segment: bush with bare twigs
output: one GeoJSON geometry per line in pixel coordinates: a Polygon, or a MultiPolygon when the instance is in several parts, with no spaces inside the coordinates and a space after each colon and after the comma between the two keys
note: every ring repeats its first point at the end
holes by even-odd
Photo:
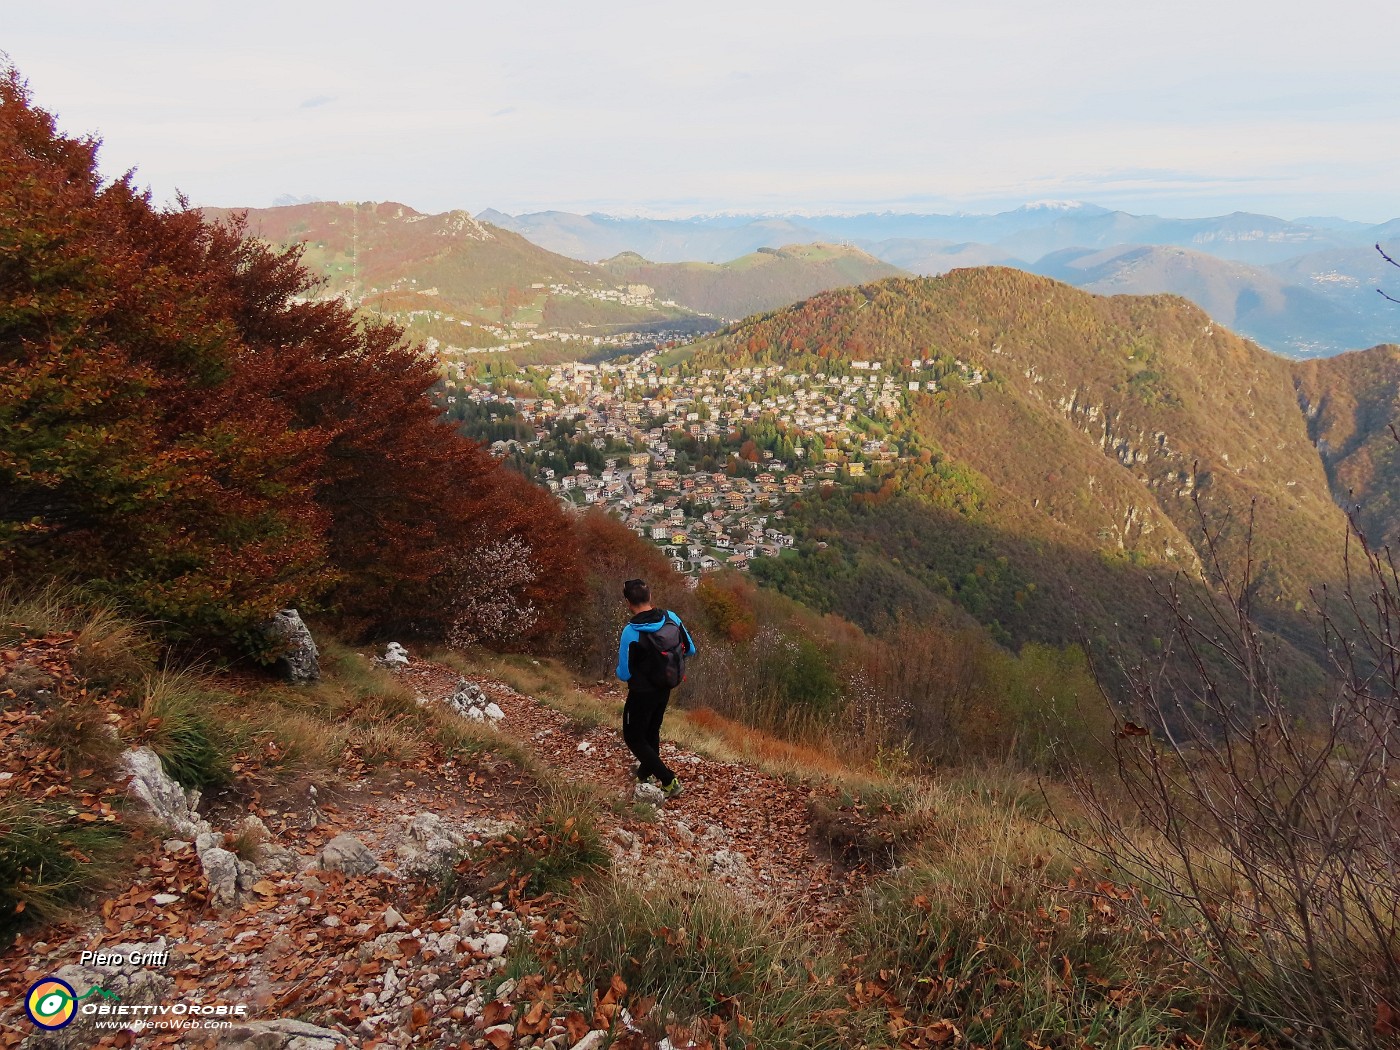
{"type": "Polygon", "coordinates": [[[1390,549],[1368,546],[1354,520],[1347,544],[1347,576],[1340,597],[1323,590],[1315,602],[1326,646],[1337,672],[1321,717],[1304,717],[1284,699],[1251,607],[1253,565],[1231,574],[1215,557],[1210,563],[1224,601],[1216,605],[1188,604],[1174,587],[1167,594],[1175,625],[1160,663],[1127,670],[1132,700],[1114,735],[1117,776],[1107,790],[1086,776],[1078,783],[1090,822],[1070,835],[1096,851],[1113,869],[1182,907],[1194,919],[1207,952],[1195,961],[1243,1019],[1292,1046],[1353,1048],[1394,1047],[1400,1039],[1400,710],[1400,574],[1390,549]]]}

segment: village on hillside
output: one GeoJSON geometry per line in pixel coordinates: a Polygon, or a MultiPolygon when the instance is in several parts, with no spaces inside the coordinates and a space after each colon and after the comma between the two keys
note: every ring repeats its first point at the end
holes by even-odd
{"type": "Polygon", "coordinates": [[[337,297],[351,307],[371,305],[422,338],[427,351],[445,356],[503,354],[542,347],[575,346],[588,351],[636,352],[667,341],[688,339],[695,333],[695,319],[710,318],[708,314],[682,308],[672,299],[657,299],[651,286],[633,283],[611,287],[592,287],[581,284],[535,282],[519,290],[520,301],[514,304],[508,318],[486,319],[487,310],[466,311],[434,302],[424,306],[423,299],[434,300],[441,295],[439,287],[420,287],[416,278],[401,278],[382,288],[368,288],[361,295],[342,291],[337,297]],[[576,299],[615,308],[682,312],[677,316],[645,325],[632,319],[602,325],[580,320],[566,327],[547,322],[544,304],[550,300],[576,299]],[[389,307],[388,298],[410,296],[407,301],[389,307]]]}
{"type": "Polygon", "coordinates": [[[987,377],[964,362],[930,358],[885,365],[878,361],[829,362],[829,371],[792,371],[776,364],[707,368],[665,363],[662,350],[651,348],[633,357],[600,363],[578,362],[479,375],[450,363],[439,399],[445,413],[502,458],[508,458],[570,505],[603,507],[664,550],[677,571],[695,577],[724,567],[744,571],[756,558],[775,557],[794,544],[794,534],[784,527],[789,506],[810,489],[880,475],[908,452],[885,424],[922,395],[932,395],[952,378],[966,386],[979,386],[987,377]]]}

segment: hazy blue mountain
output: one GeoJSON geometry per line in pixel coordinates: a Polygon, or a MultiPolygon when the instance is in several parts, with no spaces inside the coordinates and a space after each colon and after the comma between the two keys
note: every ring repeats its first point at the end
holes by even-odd
{"type": "MultiPolygon", "coordinates": [[[[1306,254],[1272,266],[1270,270],[1284,280],[1310,289],[1330,299],[1351,318],[1361,331],[1361,337],[1344,341],[1344,348],[1362,348],[1382,343],[1400,342],[1400,307],[1384,299],[1376,289],[1385,289],[1390,295],[1400,298],[1400,270],[1386,263],[1369,242],[1364,246],[1342,248],[1306,254]]],[[[1400,249],[1400,231],[1389,242],[1391,247],[1400,249]]],[[[1388,239],[1377,236],[1384,246],[1388,239]]]]}
{"type": "Polygon", "coordinates": [[[1353,233],[1371,228],[1372,224],[1361,221],[1347,219],[1335,216],[1306,216],[1296,218],[1292,220],[1295,224],[1310,226],[1319,229],[1353,233]]]}
{"type": "Polygon", "coordinates": [[[765,248],[722,264],[702,262],[655,263],[629,251],[597,265],[627,284],[643,284],[653,289],[657,298],[711,316],[731,321],[792,304],[829,289],[864,284],[903,273],[897,268],[854,247],[823,244],[789,245],[781,249],[765,248]]]}
{"type": "Polygon", "coordinates": [[[778,248],[788,244],[817,242],[830,239],[790,218],[753,216],[673,220],[626,218],[597,214],[582,215],[554,211],[512,216],[491,209],[478,216],[484,221],[519,234],[550,251],[587,261],[599,261],[632,251],[654,262],[727,262],[763,247],[778,248]]]}
{"type": "Polygon", "coordinates": [[[633,251],[653,261],[727,263],[758,250],[807,241],[852,245],[908,272],[932,276],[965,266],[1006,265],[1049,275],[1095,291],[1180,294],[1196,302],[1223,324],[1230,325],[1269,348],[1297,356],[1329,354],[1397,339],[1400,312],[1374,293],[1382,285],[1400,297],[1400,270],[1387,267],[1371,247],[1379,241],[1400,256],[1400,218],[1375,225],[1328,216],[1291,220],[1245,212],[1189,219],[1134,214],[1077,202],[1042,201],[994,214],[910,214],[889,212],[852,215],[780,216],[727,215],[665,220],[549,212],[510,216],[491,210],[480,217],[551,250],[577,259],[600,260],[633,251]]]}
{"type": "Polygon", "coordinates": [[[1356,232],[1356,239],[1358,243],[1370,246],[1380,242],[1393,257],[1400,258],[1400,217],[1356,232]]]}
{"type": "Polygon", "coordinates": [[[1174,245],[1237,261],[1266,266],[1304,253],[1358,245],[1388,230],[1400,234],[1400,222],[1376,227],[1327,218],[1311,224],[1244,212],[1193,219],[1140,215],[1074,202],[1040,202],[997,214],[917,214],[895,213],[813,216],[728,216],[669,219],[623,218],[599,214],[581,215],[555,211],[509,216],[492,210],[481,219],[519,233],[552,251],[591,261],[632,250],[659,262],[694,261],[724,262],[761,247],[820,240],[855,243],[869,250],[875,243],[917,240],[990,245],[1010,258],[1033,259],[1070,247],[1110,247],[1123,244],[1174,245]]]}
{"type": "Polygon", "coordinates": [[[915,274],[926,276],[937,276],[956,268],[993,265],[1003,265],[1026,269],[1030,268],[1024,261],[999,248],[975,242],[957,242],[910,238],[893,238],[881,241],[860,241],[855,243],[877,258],[915,274]]]}
{"type": "Polygon", "coordinates": [[[1344,345],[1360,345],[1370,336],[1364,319],[1321,290],[1288,279],[1268,269],[1216,258],[1201,252],[1171,246],[1129,245],[1100,250],[1078,248],[1052,253],[1028,268],[1098,294],[1150,294],[1166,292],[1186,297],[1207,312],[1213,320],[1274,350],[1296,356],[1309,356],[1337,348],[1338,340],[1344,345]]]}

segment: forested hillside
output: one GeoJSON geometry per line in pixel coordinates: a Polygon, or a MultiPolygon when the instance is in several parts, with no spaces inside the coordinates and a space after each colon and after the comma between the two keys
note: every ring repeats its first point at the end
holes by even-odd
{"type": "Polygon", "coordinates": [[[808,542],[794,559],[763,569],[764,576],[791,592],[866,623],[948,597],[1013,640],[1049,635],[1063,641],[1079,614],[1110,638],[1157,605],[1148,573],[1204,576],[1203,528],[1220,535],[1225,572],[1242,573],[1251,517],[1254,587],[1283,630],[1307,602],[1309,588],[1338,578],[1345,522],[1296,402],[1290,364],[1213,324],[1200,309],[1173,297],[1095,297],[1050,280],[1007,269],[960,270],[935,280],[894,280],[826,294],[793,308],[745,322],[696,350],[692,365],[731,360],[784,361],[792,368],[845,373],[856,383],[871,382],[878,362],[883,403],[863,423],[871,436],[890,435],[915,456],[892,462],[849,497],[836,489],[800,511],[808,542]]]}
{"type": "Polygon", "coordinates": [[[297,253],[248,238],[236,222],[210,222],[194,210],[157,208],[126,179],[105,183],[97,170],[95,141],[61,136],[49,114],[30,105],[23,85],[12,72],[0,81],[0,226],[4,233],[0,298],[0,575],[30,588],[57,581],[89,587],[178,640],[226,653],[265,655],[271,644],[261,627],[280,607],[334,610],[350,631],[489,632],[480,598],[520,614],[517,631],[552,630],[571,591],[577,551],[569,523],[553,501],[440,421],[426,394],[438,378],[437,364],[391,323],[365,321],[338,300],[312,297],[318,279],[300,264],[297,253]],[[473,576],[508,556],[519,568],[484,590],[473,576]]]}

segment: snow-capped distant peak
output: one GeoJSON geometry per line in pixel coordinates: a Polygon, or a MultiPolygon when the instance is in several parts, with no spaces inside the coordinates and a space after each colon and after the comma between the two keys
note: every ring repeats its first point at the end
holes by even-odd
{"type": "Polygon", "coordinates": [[[1057,200],[1047,199],[1030,202],[1024,205],[1018,210],[1023,211],[1060,211],[1065,212],[1084,209],[1090,207],[1085,202],[1068,200],[1057,200]]]}

